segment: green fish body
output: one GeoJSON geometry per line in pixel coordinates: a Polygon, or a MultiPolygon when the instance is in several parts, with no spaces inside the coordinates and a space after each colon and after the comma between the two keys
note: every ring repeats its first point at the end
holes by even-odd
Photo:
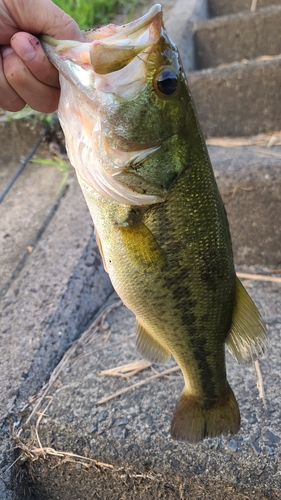
{"type": "Polygon", "coordinates": [[[172,354],[183,373],[185,385],[172,419],[171,433],[174,438],[194,443],[208,437],[237,432],[240,426],[239,407],[227,381],[225,363],[225,343],[238,362],[250,362],[262,354],[266,341],[265,328],[256,307],[235,274],[230,234],[226,214],[216,183],[177,49],[166,33],[162,19],[161,5],[157,4],[141,19],[120,27],[111,25],[85,35],[85,43],[55,40],[43,36],[44,46],[50,59],[60,72],[61,84],[60,120],[65,133],[68,151],[94,222],[97,239],[105,267],[117,292],[126,306],[134,312],[137,322],[137,348],[141,355],[154,362],[165,362],[172,354]]]}

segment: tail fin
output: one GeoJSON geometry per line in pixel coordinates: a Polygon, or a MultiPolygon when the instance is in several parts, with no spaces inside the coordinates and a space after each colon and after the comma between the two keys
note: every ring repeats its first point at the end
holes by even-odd
{"type": "Polygon", "coordinates": [[[232,390],[228,384],[227,392],[211,407],[204,406],[204,401],[183,391],[174,412],[171,427],[171,435],[174,439],[191,443],[196,443],[206,438],[213,438],[222,434],[234,434],[238,432],[240,427],[240,414],[237,402],[232,390]]]}

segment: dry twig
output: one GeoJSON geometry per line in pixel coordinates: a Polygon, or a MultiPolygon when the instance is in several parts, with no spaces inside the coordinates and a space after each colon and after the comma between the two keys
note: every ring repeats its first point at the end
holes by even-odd
{"type": "MultiPolygon", "coordinates": [[[[53,448],[49,447],[42,447],[36,448],[35,446],[31,446],[25,445],[16,435],[14,438],[17,444],[17,448],[22,450],[23,453],[19,456],[17,460],[24,457],[30,459],[34,461],[41,457],[47,455],[65,459],[68,458],[76,459],[91,463],[97,467],[102,468],[108,468],[112,469],[115,467],[111,464],[104,463],[88,457],[83,456],[70,452],[58,451],[53,448]]],[[[85,466],[84,462],[78,462],[84,464],[85,466]]]]}
{"type": "Polygon", "coordinates": [[[110,369],[101,371],[99,375],[115,376],[125,378],[129,378],[152,366],[152,363],[149,362],[142,359],[140,360],[136,360],[130,363],[120,366],[115,367],[110,369]]]}
{"type": "Polygon", "coordinates": [[[265,408],[267,407],[265,393],[263,382],[263,379],[260,367],[259,361],[257,359],[254,364],[257,376],[257,387],[259,391],[259,396],[262,400],[265,407],[265,408]]]}
{"type": "Polygon", "coordinates": [[[254,12],[256,9],[257,4],[257,0],[252,0],[251,9],[250,7],[251,12],[254,12]]]}
{"type": "Polygon", "coordinates": [[[256,151],[263,154],[273,156],[280,158],[281,158],[281,154],[277,152],[273,151],[270,151],[265,149],[265,150],[261,148],[257,148],[256,151]]]}
{"type": "Polygon", "coordinates": [[[100,405],[105,403],[137,387],[139,387],[148,383],[157,378],[162,377],[169,374],[179,370],[180,369],[177,365],[176,367],[171,368],[158,373],[158,374],[154,375],[132,385],[128,387],[126,387],[118,391],[111,395],[101,399],[96,402],[95,404],[100,405]]]}
{"type": "MultiPolygon", "coordinates": [[[[274,145],[281,145],[281,135],[279,131],[273,133],[267,134],[261,134],[247,138],[243,137],[238,137],[234,138],[228,137],[211,137],[206,140],[206,144],[210,146],[216,146],[230,148],[234,147],[249,146],[265,146],[267,149],[274,145]]],[[[259,152],[264,152],[267,150],[260,149],[259,152]]],[[[263,61],[266,58],[262,57],[263,61]]]]}
{"type": "Polygon", "coordinates": [[[242,278],[253,280],[263,281],[267,281],[277,283],[281,283],[281,278],[279,277],[270,276],[264,275],[247,273],[241,272],[237,272],[237,277],[242,278]]]}

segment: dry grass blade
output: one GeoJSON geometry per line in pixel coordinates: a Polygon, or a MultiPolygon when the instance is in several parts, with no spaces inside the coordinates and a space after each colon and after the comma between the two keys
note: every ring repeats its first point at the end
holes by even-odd
{"type": "Polygon", "coordinates": [[[265,408],[267,407],[265,393],[264,387],[262,374],[261,372],[260,365],[258,360],[256,360],[255,363],[254,363],[257,376],[257,387],[259,391],[259,396],[262,400],[265,407],[265,408]]]}
{"type": "Polygon", "coordinates": [[[262,281],[267,281],[277,283],[281,283],[281,278],[279,277],[269,276],[265,275],[246,273],[242,272],[238,272],[236,273],[238,278],[242,278],[246,279],[262,281]]]}
{"type": "Polygon", "coordinates": [[[133,362],[106,370],[100,371],[100,375],[123,377],[121,378],[129,378],[151,367],[152,363],[149,362],[144,360],[135,360],[133,362]]]}
{"type": "Polygon", "coordinates": [[[162,377],[169,374],[179,370],[180,368],[177,366],[163,371],[157,374],[147,378],[146,379],[131,385],[120,390],[111,395],[101,399],[96,402],[95,404],[100,405],[105,403],[119,396],[124,394],[137,387],[139,387],[148,383],[157,378],[162,377]]]}
{"type": "Polygon", "coordinates": [[[17,443],[17,448],[22,450],[22,455],[34,461],[43,456],[47,455],[56,457],[61,458],[70,458],[75,459],[82,460],[87,463],[87,462],[91,463],[97,467],[113,469],[115,467],[111,464],[101,462],[94,459],[76,454],[71,452],[59,451],[53,448],[49,447],[41,447],[37,448],[33,446],[28,446],[23,443],[18,437],[14,437],[17,443]]]}
{"type": "Polygon", "coordinates": [[[256,10],[257,4],[257,0],[252,0],[251,9],[250,7],[251,12],[254,12],[256,10]]]}
{"type": "Polygon", "coordinates": [[[280,158],[281,158],[281,154],[277,152],[271,151],[264,149],[266,150],[259,148],[257,148],[256,151],[263,154],[273,156],[280,158]]]}
{"type": "Polygon", "coordinates": [[[107,307],[102,311],[91,325],[83,334],[78,340],[76,340],[64,355],[60,362],[52,373],[48,382],[43,387],[39,394],[37,402],[34,407],[26,422],[27,425],[38,410],[42,402],[46,397],[48,393],[52,387],[62,371],[66,366],[69,362],[71,358],[75,355],[77,349],[81,346],[87,345],[92,342],[96,335],[100,324],[103,325],[106,317],[111,311],[121,306],[123,301],[119,300],[107,307]]]}
{"type": "Polygon", "coordinates": [[[18,459],[15,459],[13,463],[7,468],[5,472],[8,472],[17,462],[23,458],[23,453],[21,454],[16,458],[18,459]]]}
{"type": "Polygon", "coordinates": [[[236,138],[221,137],[215,138],[217,137],[211,138],[213,137],[206,139],[206,144],[210,146],[216,146],[229,148],[234,147],[238,147],[250,145],[249,140],[250,139],[236,138]]]}
{"type": "MultiPolygon", "coordinates": [[[[267,149],[274,145],[281,145],[281,132],[275,132],[268,134],[261,134],[247,138],[243,137],[229,138],[231,137],[211,137],[206,140],[206,144],[210,146],[226,147],[227,148],[246,146],[265,146],[267,149]]],[[[266,150],[260,149],[259,152],[269,152],[266,150]]]]}
{"type": "MultiPolygon", "coordinates": [[[[110,343],[110,347],[115,347],[122,344],[124,341],[128,341],[128,339],[135,338],[136,334],[134,332],[133,334],[122,337],[120,338],[122,339],[115,342],[110,343]]],[[[90,349],[89,351],[80,355],[76,357],[75,358],[71,365],[72,366],[78,361],[79,361],[87,356],[91,354],[92,351],[90,349]]],[[[105,340],[105,345],[97,348],[96,347],[93,349],[96,354],[99,351],[106,349],[108,346],[107,341],[107,337],[105,340]]],[[[87,346],[87,345],[88,344],[84,345],[87,346]]]]}
{"type": "Polygon", "coordinates": [[[38,417],[35,428],[36,437],[40,448],[43,450],[43,448],[39,437],[39,433],[38,431],[41,420],[43,416],[47,416],[45,412],[46,412],[49,407],[51,403],[53,398],[49,396],[49,401],[44,410],[45,411],[43,411],[39,413],[38,411],[38,417]]]}

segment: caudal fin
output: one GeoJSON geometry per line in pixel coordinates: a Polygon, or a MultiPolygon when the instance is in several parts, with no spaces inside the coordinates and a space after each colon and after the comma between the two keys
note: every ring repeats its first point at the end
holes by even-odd
{"type": "Polygon", "coordinates": [[[174,412],[171,427],[171,435],[174,439],[191,443],[196,443],[201,441],[205,438],[213,438],[220,435],[231,434],[235,434],[239,431],[240,425],[240,414],[237,402],[229,384],[227,391],[212,407],[207,407],[202,400],[183,391],[174,412]]]}

